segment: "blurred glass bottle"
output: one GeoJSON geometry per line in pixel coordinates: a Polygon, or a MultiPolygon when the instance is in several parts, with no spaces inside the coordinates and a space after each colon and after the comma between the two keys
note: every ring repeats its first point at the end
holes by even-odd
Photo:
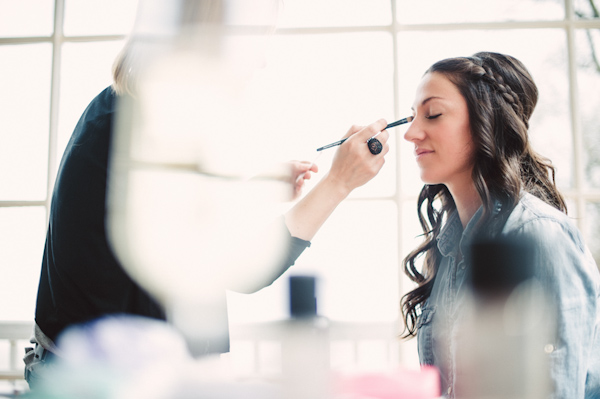
{"type": "Polygon", "coordinates": [[[471,247],[471,262],[470,291],[466,294],[463,318],[456,339],[456,397],[463,399],[538,399],[547,398],[552,391],[548,356],[544,350],[554,342],[556,329],[554,308],[550,299],[534,276],[535,258],[534,247],[528,239],[501,238],[476,241],[471,247]]]}
{"type": "Polygon", "coordinates": [[[331,391],[330,353],[328,320],[317,314],[316,279],[312,276],[291,276],[289,280],[289,290],[290,318],[284,326],[282,348],[282,369],[285,399],[323,399],[332,397],[331,391]]]}
{"type": "Polygon", "coordinates": [[[272,223],[277,204],[286,201],[290,188],[278,178],[279,171],[270,171],[271,178],[251,179],[252,175],[267,166],[268,154],[276,151],[244,122],[244,117],[253,111],[244,98],[246,84],[261,61],[264,44],[274,27],[278,0],[141,0],[136,25],[125,49],[127,60],[124,73],[128,73],[133,93],[121,96],[112,148],[108,195],[108,223],[111,242],[120,261],[134,279],[165,306],[170,320],[185,334],[193,353],[203,353],[205,340],[225,341],[228,335],[225,290],[253,291],[282,259],[287,239],[281,226],[272,223]]]}

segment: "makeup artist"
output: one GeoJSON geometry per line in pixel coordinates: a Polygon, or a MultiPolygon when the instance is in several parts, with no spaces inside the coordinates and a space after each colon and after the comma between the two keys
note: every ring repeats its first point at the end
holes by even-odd
{"type": "MultiPolygon", "coordinates": [[[[165,310],[125,272],[112,250],[107,238],[106,221],[106,196],[109,154],[113,132],[113,123],[118,102],[123,95],[136,96],[136,89],[129,62],[135,57],[127,45],[115,62],[113,70],[113,83],[90,102],[76,126],[62,158],[54,188],[37,298],[34,335],[31,341],[34,345],[25,356],[25,376],[31,388],[35,388],[43,377],[44,370],[58,355],[55,340],[67,327],[113,314],[127,314],[165,320],[165,310]]],[[[290,267],[310,243],[316,233],[338,205],[356,188],[365,184],[377,174],[384,164],[384,158],[389,150],[385,119],[381,119],[367,126],[352,126],[344,136],[348,140],[338,148],[331,168],[325,177],[280,220],[289,233],[287,257],[264,285],[269,285],[290,267]],[[371,149],[367,144],[368,139],[377,134],[376,146],[371,149]]],[[[318,168],[308,162],[289,162],[290,189],[299,194],[303,184],[318,168]]],[[[224,345],[207,342],[207,353],[223,353],[229,350],[228,340],[224,345]]],[[[223,304],[227,300],[223,291],[223,304]]]]}
{"type": "Polygon", "coordinates": [[[470,244],[476,237],[505,237],[517,239],[531,239],[535,273],[545,292],[557,301],[558,336],[555,342],[548,342],[542,349],[550,362],[550,376],[554,386],[553,398],[600,398],[600,301],[600,278],[597,265],[585,245],[581,234],[566,213],[566,203],[555,185],[553,164],[533,150],[528,137],[529,121],[538,97],[538,90],[530,74],[521,62],[511,56],[481,51],[473,56],[444,59],[431,66],[424,75],[418,87],[414,103],[414,119],[404,138],[414,144],[416,158],[424,185],[417,202],[425,240],[404,259],[405,272],[418,286],[402,298],[402,307],[408,336],[417,336],[420,363],[438,366],[441,372],[443,389],[448,398],[454,398],[457,382],[455,349],[462,301],[470,266],[465,258],[470,244]],[[423,266],[418,268],[416,259],[424,258],[423,266]]]}

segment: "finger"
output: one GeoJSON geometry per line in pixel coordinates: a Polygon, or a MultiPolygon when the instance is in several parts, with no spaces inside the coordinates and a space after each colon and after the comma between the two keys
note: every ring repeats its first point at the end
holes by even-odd
{"type": "Polygon", "coordinates": [[[295,161],[291,161],[295,167],[299,170],[309,170],[312,164],[310,161],[301,161],[293,160],[295,161]]]}
{"type": "Polygon", "coordinates": [[[363,129],[364,129],[364,126],[356,125],[354,125],[350,127],[350,128],[347,132],[342,138],[347,138],[353,135],[363,129]]]}
{"type": "Polygon", "coordinates": [[[384,130],[378,133],[374,136],[372,137],[374,138],[376,137],[382,144],[387,143],[388,140],[390,135],[388,131],[386,130],[384,130]]]}
{"type": "Polygon", "coordinates": [[[317,171],[318,173],[318,165],[312,162],[304,161],[296,161],[299,163],[298,168],[299,173],[312,172],[316,173],[317,171]]]}
{"type": "Polygon", "coordinates": [[[303,180],[307,180],[311,178],[312,174],[310,170],[308,170],[306,171],[301,173],[298,177],[297,181],[303,180]]]}
{"type": "Polygon", "coordinates": [[[387,125],[386,119],[381,119],[365,127],[361,130],[357,132],[355,136],[365,141],[379,133],[383,131],[387,125]]]}
{"type": "Polygon", "coordinates": [[[381,155],[383,157],[390,151],[390,147],[389,143],[385,143],[387,144],[384,144],[382,151],[379,155],[381,155]]]}
{"type": "Polygon", "coordinates": [[[308,170],[301,172],[297,177],[295,183],[297,184],[300,182],[302,182],[311,178],[312,174],[310,170],[308,170]]]}

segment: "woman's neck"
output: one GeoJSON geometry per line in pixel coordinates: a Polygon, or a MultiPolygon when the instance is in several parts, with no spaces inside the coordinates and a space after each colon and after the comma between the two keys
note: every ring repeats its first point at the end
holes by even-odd
{"type": "Polygon", "coordinates": [[[448,187],[456,205],[456,208],[462,225],[464,229],[473,216],[478,210],[482,203],[481,199],[471,180],[470,184],[463,185],[459,187],[454,186],[448,187]]]}

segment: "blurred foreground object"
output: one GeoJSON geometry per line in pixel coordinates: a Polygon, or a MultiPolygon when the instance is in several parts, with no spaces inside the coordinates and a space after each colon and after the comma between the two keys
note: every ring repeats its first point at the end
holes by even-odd
{"type": "MultiPolygon", "coordinates": [[[[412,370],[396,368],[374,371],[334,372],[330,364],[330,344],[329,321],[318,314],[317,285],[318,281],[314,276],[290,276],[289,283],[290,317],[286,325],[282,347],[282,370],[284,398],[289,399],[322,399],[432,399],[440,397],[440,378],[438,370],[434,367],[425,367],[420,370],[412,370]]],[[[348,337],[353,333],[348,330],[348,337]]]]}
{"type": "Polygon", "coordinates": [[[31,399],[76,399],[85,398],[108,399],[128,399],[132,398],[159,399],[213,398],[217,399],[291,399],[295,398],[368,399],[434,399],[440,396],[440,375],[435,367],[425,367],[420,370],[409,370],[395,367],[371,371],[334,372],[330,368],[328,322],[316,313],[315,279],[311,276],[292,276],[290,280],[290,308],[292,316],[283,327],[282,342],[282,374],[275,378],[267,376],[251,376],[237,374],[225,358],[206,356],[196,359],[189,355],[187,345],[179,331],[163,321],[133,316],[112,316],[69,328],[57,342],[63,355],[52,367],[44,386],[33,395],[31,399]]]}
{"type": "Polygon", "coordinates": [[[41,385],[33,393],[32,397],[43,399],[53,398],[70,399],[90,398],[105,399],[119,398],[123,391],[145,379],[166,379],[171,373],[175,373],[191,360],[181,335],[166,323],[153,319],[135,316],[109,316],[92,322],[71,327],[64,331],[57,343],[62,355],[47,369],[47,373],[41,385]]]}
{"type": "Polygon", "coordinates": [[[282,399],[280,386],[260,381],[237,381],[217,357],[205,357],[199,360],[189,356],[186,342],[176,329],[164,322],[141,317],[127,316],[115,316],[100,319],[90,323],[73,327],[65,331],[58,343],[63,356],[53,365],[43,386],[28,397],[35,399],[79,399],[84,398],[107,399],[130,399],[134,398],[157,399],[215,398],[224,399],[258,398],[263,399],[282,399]]]}
{"type": "Polygon", "coordinates": [[[503,237],[492,240],[474,242],[471,248],[472,269],[470,291],[466,301],[465,318],[458,333],[456,354],[457,372],[456,397],[465,399],[486,398],[537,399],[547,398],[552,391],[550,375],[550,360],[546,351],[549,345],[553,345],[556,336],[555,307],[534,276],[535,256],[531,242],[525,239],[518,240],[503,237]]]}
{"type": "Polygon", "coordinates": [[[317,308],[317,279],[312,276],[291,276],[289,280],[289,294],[290,318],[284,327],[285,329],[282,345],[282,369],[284,390],[286,399],[301,399],[305,398],[324,399],[331,397],[330,347],[329,340],[328,319],[318,315],[317,308]]]}
{"type": "Polygon", "coordinates": [[[438,370],[432,366],[424,366],[420,370],[398,369],[375,373],[376,372],[340,375],[335,380],[335,386],[336,398],[343,399],[432,399],[440,397],[440,378],[438,370]]]}
{"type": "Polygon", "coordinates": [[[275,171],[266,174],[274,178],[250,179],[265,164],[266,154],[275,152],[257,132],[245,128],[244,115],[252,113],[251,104],[244,102],[244,87],[263,55],[265,41],[275,23],[277,4],[275,0],[248,2],[240,0],[205,1],[195,0],[146,0],[141,2],[138,21],[126,50],[128,59],[126,74],[132,74],[133,93],[121,100],[113,148],[109,184],[109,229],[114,250],[122,264],[136,281],[162,303],[167,310],[168,318],[185,334],[192,353],[199,355],[222,351],[228,344],[227,314],[225,310],[224,293],[226,289],[248,292],[264,285],[283,258],[288,238],[280,225],[273,222],[277,205],[288,199],[289,187],[275,171]],[[207,340],[217,344],[206,348],[207,340]]]}

